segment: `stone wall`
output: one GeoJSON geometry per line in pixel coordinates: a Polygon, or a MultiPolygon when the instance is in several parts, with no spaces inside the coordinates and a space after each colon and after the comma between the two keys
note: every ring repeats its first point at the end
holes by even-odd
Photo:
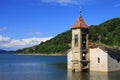
{"type": "MultiPolygon", "coordinates": [[[[117,59],[117,56],[116,59],[111,57],[109,54],[108,59],[108,64],[109,62],[108,67],[108,71],[120,71],[120,63],[117,59]]],[[[115,54],[114,52],[113,55],[115,54]]]]}
{"type": "MultiPolygon", "coordinates": [[[[72,57],[71,65],[72,63],[71,67],[72,65],[72,70],[75,70],[77,72],[83,70],[81,69],[81,65],[80,61],[82,57],[81,56],[81,50],[80,52],[81,48],[81,37],[82,39],[81,33],[81,29],[73,29],[72,32],[72,51],[70,56],[72,57]],[[78,36],[78,46],[75,46],[75,37],[76,33],[78,36]]],[[[70,57],[70,59],[71,59],[71,58],[70,57]]]]}
{"type": "MultiPolygon", "coordinates": [[[[105,72],[116,71],[120,71],[120,53],[115,51],[116,52],[113,52],[109,50],[104,50],[98,47],[99,48],[90,48],[90,71],[96,71],[105,72]]],[[[68,66],[68,70],[69,69],[73,70],[75,67],[72,61],[77,60],[81,59],[80,58],[80,53],[75,53],[71,51],[73,50],[70,50],[67,55],[67,59],[68,63],[67,61],[68,66]]],[[[80,66],[77,67],[80,69],[80,66]]]]}
{"type": "Polygon", "coordinates": [[[67,68],[71,70],[73,69],[73,65],[71,61],[72,61],[73,57],[71,49],[69,52],[68,50],[67,57],[67,68]]]}
{"type": "Polygon", "coordinates": [[[96,71],[107,72],[108,70],[108,56],[107,52],[102,50],[103,49],[97,48],[92,48],[94,49],[90,49],[90,71],[96,71]]]}

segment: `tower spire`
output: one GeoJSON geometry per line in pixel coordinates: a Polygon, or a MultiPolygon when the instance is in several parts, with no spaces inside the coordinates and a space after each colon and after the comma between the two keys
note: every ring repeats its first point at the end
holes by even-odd
{"type": "Polygon", "coordinates": [[[82,17],[82,7],[80,5],[80,17],[82,17]]]}

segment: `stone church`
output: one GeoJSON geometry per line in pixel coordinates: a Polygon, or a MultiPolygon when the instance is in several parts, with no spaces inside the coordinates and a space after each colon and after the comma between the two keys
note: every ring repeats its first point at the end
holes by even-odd
{"type": "Polygon", "coordinates": [[[78,19],[72,27],[71,26],[72,32],[72,48],[68,51],[67,56],[67,64],[68,70],[75,71],[75,72],[84,71],[99,71],[103,72],[118,71],[120,70],[120,50],[117,50],[111,49],[101,46],[90,47],[89,44],[88,40],[89,32],[89,28],[84,21],[81,15],[80,17],[79,15],[78,19]]]}

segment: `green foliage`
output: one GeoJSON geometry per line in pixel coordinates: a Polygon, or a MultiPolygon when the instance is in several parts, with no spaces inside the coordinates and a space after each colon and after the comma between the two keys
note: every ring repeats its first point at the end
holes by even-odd
{"type": "Polygon", "coordinates": [[[45,42],[40,42],[42,43],[33,47],[27,48],[26,48],[22,50],[17,50],[16,53],[34,53],[49,54],[56,54],[63,53],[63,54],[67,52],[68,48],[69,50],[70,48],[69,44],[71,43],[71,37],[72,33],[71,35],[71,30],[69,30],[67,31],[57,35],[56,37],[52,38],[52,39],[45,42]]]}
{"type": "MultiPolygon", "coordinates": [[[[120,46],[120,18],[114,18],[116,19],[112,19],[105,22],[99,25],[95,25],[95,26],[93,25],[89,27],[89,40],[93,42],[97,42],[96,43],[98,42],[106,45],[113,46],[120,46]]],[[[63,53],[63,54],[67,52],[69,48],[70,50],[71,46],[71,38],[72,40],[71,36],[72,38],[71,30],[69,30],[67,31],[57,35],[56,37],[52,38],[52,39],[45,42],[41,42],[41,44],[28,48],[23,49],[21,50],[17,50],[16,53],[35,53],[50,54],[56,54],[63,53]]]]}
{"type": "Polygon", "coordinates": [[[112,46],[120,46],[120,18],[114,18],[116,19],[112,19],[105,22],[99,25],[95,26],[90,26],[90,30],[89,33],[90,31],[89,37],[90,35],[89,39],[92,41],[96,42],[100,42],[100,43],[112,46]]]}

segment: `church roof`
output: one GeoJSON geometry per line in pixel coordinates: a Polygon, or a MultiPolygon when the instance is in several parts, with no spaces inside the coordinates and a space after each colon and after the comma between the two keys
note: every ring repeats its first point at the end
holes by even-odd
{"type": "Polygon", "coordinates": [[[72,27],[72,29],[81,28],[88,28],[88,27],[82,18],[83,17],[79,17],[78,19],[72,27]]]}

